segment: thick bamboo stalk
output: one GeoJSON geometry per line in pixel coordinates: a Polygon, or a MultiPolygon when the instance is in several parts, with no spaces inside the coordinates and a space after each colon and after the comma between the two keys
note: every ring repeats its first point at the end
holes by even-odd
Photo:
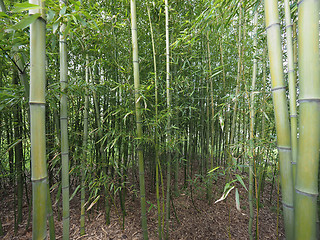
{"type": "MultiPolygon", "coordinates": [[[[60,86],[61,90],[60,109],[60,115],[61,137],[61,149],[62,171],[62,190],[63,220],[63,240],[69,240],[69,227],[70,223],[69,216],[69,157],[68,134],[68,126],[67,109],[68,105],[67,98],[68,73],[67,54],[67,43],[66,45],[67,37],[65,31],[66,27],[65,23],[61,23],[59,44],[60,48],[60,86]]],[[[66,2],[65,0],[60,0],[61,7],[65,6],[66,2]]]]}
{"type": "Polygon", "coordinates": [[[291,19],[291,16],[289,0],[284,0],[285,13],[286,27],[287,49],[288,67],[288,81],[289,85],[290,107],[290,114],[291,126],[290,124],[291,132],[291,139],[292,155],[292,159],[293,183],[295,182],[295,178],[297,153],[298,144],[297,137],[297,121],[296,98],[296,77],[294,65],[293,42],[292,35],[293,27],[291,19]]]}
{"type": "Polygon", "coordinates": [[[54,240],[56,239],[55,228],[53,215],[52,204],[50,194],[49,182],[47,185],[47,215],[49,227],[50,240],[54,240]]]}
{"type": "Polygon", "coordinates": [[[30,115],[31,147],[31,175],[33,198],[33,207],[32,234],[34,240],[46,238],[47,227],[46,222],[47,224],[47,181],[45,133],[45,88],[46,84],[45,71],[45,63],[46,59],[45,50],[46,43],[45,39],[46,27],[44,5],[45,1],[37,0],[30,0],[29,3],[33,4],[40,5],[41,9],[36,9],[30,10],[30,14],[42,14],[30,25],[30,98],[29,102],[30,106],[30,115]]]}
{"type": "Polygon", "coordinates": [[[270,62],[271,84],[274,107],[275,118],[277,137],[277,144],[279,153],[281,185],[282,193],[282,199],[284,216],[286,239],[293,239],[293,231],[294,233],[293,225],[294,219],[293,196],[293,190],[292,173],[291,162],[292,156],[291,152],[290,129],[289,120],[286,97],[286,89],[283,75],[282,54],[280,34],[280,28],[278,8],[278,0],[265,0],[265,12],[267,36],[268,49],[270,62]]]}
{"type": "Polygon", "coordinates": [[[299,33],[298,37],[299,53],[299,62],[300,92],[299,101],[300,105],[299,128],[299,147],[296,173],[295,216],[295,240],[305,239],[311,240],[320,239],[316,232],[317,226],[316,222],[317,220],[318,172],[319,167],[320,127],[320,71],[319,67],[320,63],[319,58],[319,9],[320,11],[319,1],[311,0],[306,0],[298,2],[299,10],[298,21],[299,33]]]}
{"type": "Polygon", "coordinates": [[[147,223],[146,210],[145,187],[144,164],[143,158],[142,139],[143,138],[141,109],[140,102],[141,98],[140,89],[139,68],[138,49],[137,26],[136,11],[136,0],[131,0],[131,23],[132,39],[133,61],[134,86],[135,92],[135,101],[136,115],[137,137],[137,148],[139,171],[140,194],[141,210],[141,215],[143,236],[144,240],[148,239],[147,223]]]}

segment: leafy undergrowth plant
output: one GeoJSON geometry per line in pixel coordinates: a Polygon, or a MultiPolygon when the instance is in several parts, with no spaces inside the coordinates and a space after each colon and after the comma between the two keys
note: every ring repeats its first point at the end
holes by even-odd
{"type": "MultiPolygon", "coordinates": [[[[247,187],[246,187],[244,182],[242,178],[239,174],[235,174],[235,176],[236,178],[230,181],[225,184],[222,196],[217,200],[214,202],[216,203],[220,202],[226,199],[230,192],[234,189],[235,189],[235,197],[236,209],[240,212],[241,212],[240,203],[240,198],[238,188],[237,188],[235,183],[238,182],[243,186],[246,191],[248,191],[247,187]]],[[[207,172],[210,173],[211,173],[219,169],[220,169],[222,175],[226,175],[226,170],[223,169],[219,167],[217,167],[207,172]]]]}

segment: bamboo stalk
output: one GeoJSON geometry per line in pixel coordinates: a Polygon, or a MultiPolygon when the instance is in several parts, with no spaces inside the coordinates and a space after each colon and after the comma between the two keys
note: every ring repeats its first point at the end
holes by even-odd
{"type": "Polygon", "coordinates": [[[317,212],[318,180],[320,136],[320,74],[319,67],[320,63],[319,58],[319,9],[320,11],[319,1],[309,0],[305,0],[298,3],[299,9],[298,21],[299,33],[298,37],[299,53],[299,59],[300,93],[299,97],[300,109],[299,124],[300,122],[299,133],[299,145],[297,166],[296,173],[296,184],[295,205],[296,209],[295,216],[295,239],[308,239],[312,240],[319,239],[317,235],[317,212]]]}
{"type": "Polygon", "coordinates": [[[169,144],[170,144],[171,140],[171,130],[170,132],[171,125],[171,104],[170,83],[170,50],[169,29],[169,13],[168,0],[165,0],[165,18],[166,40],[166,96],[168,113],[166,131],[166,138],[167,164],[167,182],[166,203],[166,239],[170,238],[169,237],[169,229],[170,207],[170,194],[171,174],[171,152],[169,144]]]}
{"type": "Polygon", "coordinates": [[[145,188],[144,165],[143,157],[142,140],[143,136],[142,125],[141,109],[140,102],[141,98],[140,89],[139,68],[138,49],[137,26],[136,11],[136,0],[131,0],[131,23],[132,39],[133,61],[134,86],[135,92],[135,101],[136,115],[137,137],[137,151],[138,157],[139,173],[140,191],[141,213],[142,226],[143,236],[144,240],[148,239],[147,222],[146,211],[145,188]]]}
{"type": "Polygon", "coordinates": [[[42,14],[30,25],[30,98],[29,102],[30,106],[30,115],[31,147],[31,176],[33,197],[32,198],[33,204],[32,237],[34,240],[39,239],[45,239],[47,231],[47,206],[47,176],[45,136],[45,88],[46,84],[45,69],[45,63],[46,59],[45,54],[45,49],[46,43],[45,39],[46,27],[44,5],[46,1],[38,0],[30,0],[29,3],[39,5],[41,9],[36,9],[30,10],[29,14],[42,14]]]}
{"type": "MultiPolygon", "coordinates": [[[[65,32],[66,28],[66,24],[62,22],[60,29],[60,37],[59,41],[60,51],[60,86],[61,90],[60,109],[60,115],[61,137],[61,149],[62,171],[62,190],[63,220],[63,239],[68,240],[70,235],[69,230],[70,226],[69,205],[69,157],[68,134],[68,124],[67,109],[68,105],[67,98],[68,75],[67,52],[67,43],[66,45],[67,37],[65,32]]],[[[60,0],[61,7],[64,7],[66,4],[66,0],[60,0]]]]}
{"type": "Polygon", "coordinates": [[[291,135],[292,157],[292,166],[293,184],[295,181],[296,164],[298,143],[297,138],[297,121],[296,98],[296,77],[294,65],[293,42],[292,35],[293,27],[291,19],[290,7],[289,0],[284,0],[285,13],[286,27],[287,49],[288,67],[288,79],[289,85],[290,107],[290,117],[291,123],[290,127],[291,131],[291,135]]]}
{"type": "Polygon", "coordinates": [[[87,150],[88,130],[88,109],[89,99],[88,94],[89,74],[89,63],[88,54],[86,54],[86,60],[85,77],[87,86],[86,87],[85,97],[84,116],[83,142],[83,158],[81,162],[81,207],[80,228],[80,235],[84,235],[85,233],[85,184],[86,172],[85,167],[86,169],[87,150]]]}
{"type": "MultiPolygon", "coordinates": [[[[254,158],[254,127],[255,115],[254,110],[255,112],[254,105],[254,93],[256,81],[257,71],[257,57],[256,59],[257,51],[257,33],[258,15],[258,11],[256,8],[254,16],[254,41],[253,45],[254,49],[253,63],[252,84],[251,90],[250,109],[250,149],[251,155],[249,159],[249,209],[250,213],[249,224],[249,235],[250,239],[253,239],[252,229],[252,225],[254,216],[253,209],[253,179],[254,175],[255,175],[255,180],[256,186],[257,184],[256,173],[254,174],[253,170],[254,171],[253,167],[255,159],[254,158]]],[[[259,229],[258,220],[259,214],[258,216],[259,210],[259,205],[258,201],[256,205],[257,210],[256,215],[257,213],[256,220],[256,239],[259,239],[259,229]]],[[[258,200],[257,196],[256,195],[256,200],[258,200]]],[[[257,190],[257,186],[256,187],[256,192],[257,190]]]]}
{"type": "Polygon", "coordinates": [[[284,216],[286,239],[293,239],[293,234],[294,230],[293,225],[294,219],[293,196],[292,167],[291,166],[292,154],[291,147],[289,118],[286,99],[286,89],[284,81],[283,73],[282,54],[280,34],[280,26],[278,8],[278,0],[265,0],[265,16],[268,48],[270,63],[271,85],[274,107],[275,118],[277,137],[277,144],[279,153],[281,186],[282,192],[282,199],[284,216]]]}
{"type": "Polygon", "coordinates": [[[158,85],[157,72],[156,53],[155,46],[153,29],[152,24],[150,13],[150,9],[148,5],[147,4],[148,17],[149,21],[150,29],[152,44],[153,56],[154,74],[155,96],[155,137],[154,135],[155,143],[155,155],[156,177],[156,196],[157,200],[158,222],[158,236],[159,240],[163,239],[162,238],[162,221],[163,217],[161,209],[160,200],[159,179],[159,167],[161,170],[160,158],[159,160],[159,155],[158,130],[158,85]]]}

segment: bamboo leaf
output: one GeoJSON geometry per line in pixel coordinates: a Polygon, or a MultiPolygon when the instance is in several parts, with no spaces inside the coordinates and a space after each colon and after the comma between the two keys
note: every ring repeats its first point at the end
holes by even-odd
{"type": "Polygon", "coordinates": [[[244,188],[248,191],[240,175],[236,174],[236,176],[238,180],[244,188]]]}
{"type": "Polygon", "coordinates": [[[219,115],[219,120],[222,131],[223,131],[224,127],[224,121],[221,115],[219,115]]]}
{"type": "Polygon", "coordinates": [[[65,15],[67,7],[65,6],[60,10],[59,15],[61,16],[65,15]]]}
{"type": "Polygon", "coordinates": [[[9,16],[5,13],[0,11],[0,17],[3,18],[8,18],[9,16]]]}
{"type": "Polygon", "coordinates": [[[70,30],[71,23],[71,19],[68,18],[67,27],[66,25],[65,32],[63,33],[65,38],[66,38],[70,30]]]}
{"type": "Polygon", "coordinates": [[[58,20],[57,22],[54,23],[52,27],[53,29],[53,33],[55,33],[58,28],[59,24],[58,20]]]}
{"type": "Polygon", "coordinates": [[[39,18],[41,14],[39,13],[35,13],[37,14],[30,15],[24,18],[18,23],[11,28],[14,30],[23,29],[27,27],[31,24],[37,19],[39,18]]]}
{"type": "Polygon", "coordinates": [[[211,173],[220,168],[220,166],[219,166],[215,168],[210,170],[208,173],[211,173]]]}
{"type": "Polygon", "coordinates": [[[51,10],[49,10],[47,14],[47,22],[49,22],[54,18],[55,14],[55,12],[51,10]]]}
{"type": "Polygon", "coordinates": [[[100,195],[97,196],[97,197],[90,205],[87,209],[86,211],[88,211],[96,204],[100,197],[100,195]]]}
{"type": "Polygon", "coordinates": [[[241,211],[240,206],[239,193],[237,188],[236,187],[235,193],[236,207],[236,208],[240,213],[241,211]]]}
{"type": "Polygon", "coordinates": [[[38,5],[32,4],[28,2],[24,2],[22,3],[16,3],[14,6],[14,10],[13,8],[12,12],[17,13],[24,11],[27,11],[33,9],[40,9],[40,6],[38,5]]]}
{"type": "Polygon", "coordinates": [[[70,202],[72,200],[80,188],[80,186],[79,184],[71,196],[69,200],[70,202]]]}
{"type": "Polygon", "coordinates": [[[235,187],[233,185],[228,191],[223,193],[222,197],[216,201],[214,202],[217,203],[224,200],[228,195],[233,188],[235,187]]]}

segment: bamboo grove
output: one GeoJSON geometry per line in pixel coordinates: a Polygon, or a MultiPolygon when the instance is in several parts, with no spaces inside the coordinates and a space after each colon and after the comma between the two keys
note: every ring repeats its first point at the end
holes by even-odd
{"type": "MultiPolygon", "coordinates": [[[[148,207],[151,201],[156,208],[157,229],[153,230],[160,239],[170,239],[170,229],[174,216],[171,201],[184,191],[192,190],[195,179],[200,178],[206,189],[206,199],[211,205],[230,197],[235,180],[239,183],[235,195],[239,195],[238,188],[248,189],[248,233],[250,239],[259,239],[260,198],[268,181],[274,187],[278,175],[281,187],[282,209],[286,239],[318,239],[317,230],[319,206],[318,202],[318,181],[320,134],[319,2],[312,0],[278,0],[156,1],[29,0],[29,2],[0,0],[0,113],[1,189],[11,189],[14,195],[15,217],[15,232],[23,220],[28,218],[28,229],[32,223],[33,239],[46,239],[48,218],[50,239],[56,239],[52,205],[59,206],[59,217],[63,226],[63,239],[70,239],[70,202],[79,199],[79,236],[86,234],[86,224],[94,209],[104,214],[106,224],[110,225],[110,214],[115,208],[124,228],[127,214],[126,202],[136,198],[140,200],[141,212],[141,237],[148,240],[148,207]],[[218,173],[225,175],[223,198],[212,194],[218,173]],[[23,200],[28,204],[28,214],[23,214],[23,200]],[[149,193],[154,193],[156,198],[152,201],[149,193]]],[[[4,234],[2,216],[0,223],[0,235],[4,234]]]]}

